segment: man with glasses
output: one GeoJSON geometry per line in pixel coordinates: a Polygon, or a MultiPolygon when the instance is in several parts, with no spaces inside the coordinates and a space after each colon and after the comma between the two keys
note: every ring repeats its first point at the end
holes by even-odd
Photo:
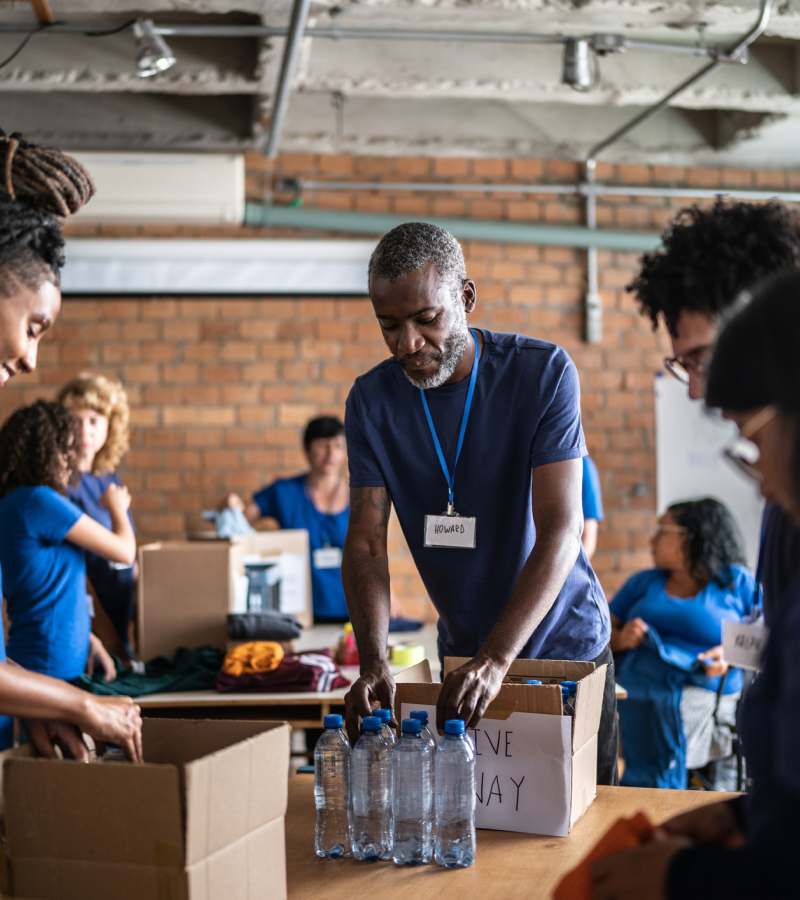
{"type": "MultiPolygon", "coordinates": [[[[705,397],[705,376],[722,323],[747,299],[747,293],[764,280],[788,268],[800,267],[800,216],[774,200],[763,204],[733,203],[718,199],[711,208],[692,207],[681,211],[663,235],[663,248],[642,257],[642,270],[627,289],[636,295],[642,314],[649,315],[655,330],[663,322],[670,336],[674,355],[664,361],[668,371],[687,385],[690,399],[701,400],[705,397]]],[[[760,556],[758,568],[764,594],[765,615],[770,619],[770,604],[782,595],[800,573],[800,532],[776,504],[766,508],[762,528],[762,545],[771,548],[760,556]]],[[[758,477],[757,464],[731,452],[738,467],[758,477]]]]}

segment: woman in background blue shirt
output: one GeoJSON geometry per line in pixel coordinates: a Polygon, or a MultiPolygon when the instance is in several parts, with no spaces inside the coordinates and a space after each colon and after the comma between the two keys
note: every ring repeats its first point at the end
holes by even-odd
{"type": "MultiPolygon", "coordinates": [[[[68,487],[68,498],[86,514],[107,529],[111,529],[111,516],[100,501],[109,485],[123,486],[115,471],[129,447],[129,409],[126,395],[121,385],[101,376],[84,373],[67,383],[56,397],[80,422],[79,467],[80,477],[77,483],[68,487]]],[[[134,566],[111,561],[93,552],[85,551],[86,575],[97,596],[102,612],[96,610],[94,630],[108,648],[119,656],[130,658],[133,654],[130,639],[130,626],[134,609],[134,566]],[[103,619],[104,612],[111,627],[103,619]]],[[[133,520],[128,511],[130,523],[133,529],[133,520]]]]}
{"type": "Polygon", "coordinates": [[[582,545],[587,556],[591,561],[596,549],[599,524],[604,518],[600,480],[596,465],[589,456],[584,456],[583,460],[582,491],[582,506],[584,521],[584,528],[582,536],[582,545]]]}
{"type": "MultiPolygon", "coordinates": [[[[686,788],[688,768],[698,768],[730,754],[730,728],[715,728],[714,715],[721,675],[728,669],[708,653],[721,643],[722,621],[748,618],[757,602],[757,588],[752,574],[744,567],[741,547],[735,523],[725,505],[708,498],[671,505],[661,518],[651,545],[655,567],[630,578],[611,601],[612,632],[611,647],[616,654],[617,676],[628,692],[628,698],[618,704],[626,762],[622,785],[643,787],[686,788]]],[[[728,673],[717,718],[720,723],[734,722],[736,702],[742,688],[742,672],[735,670],[728,673]]]]}
{"type": "Polygon", "coordinates": [[[252,499],[246,506],[235,494],[228,498],[228,505],[241,507],[251,524],[263,517],[274,518],[282,529],[307,529],[310,543],[314,620],[318,623],[347,621],[349,617],[341,580],[341,562],[349,515],[349,481],[345,471],[347,457],[343,423],[335,417],[321,417],[308,422],[302,442],[311,469],[307,473],[287,479],[279,479],[253,495],[252,499]]]}

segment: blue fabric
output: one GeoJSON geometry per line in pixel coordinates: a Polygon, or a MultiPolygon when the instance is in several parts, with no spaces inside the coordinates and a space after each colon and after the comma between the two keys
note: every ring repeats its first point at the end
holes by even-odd
{"type": "MultiPolygon", "coordinates": [[[[109,617],[123,645],[127,646],[129,641],[129,629],[134,607],[134,570],[132,565],[121,568],[96,554],[85,550],[86,573],[102,607],[109,617]]],[[[108,529],[112,529],[111,514],[100,505],[100,499],[110,484],[121,486],[121,481],[115,473],[100,476],[83,472],[78,486],[68,488],[69,499],[84,513],[108,529]]],[[[133,528],[133,520],[129,511],[129,519],[133,528]]]]}
{"type": "Polygon", "coordinates": [[[584,455],[583,460],[582,503],[584,519],[594,519],[602,522],[604,518],[600,480],[596,465],[590,457],[584,455]]]}
{"type": "MultiPolygon", "coordinates": [[[[722,620],[739,621],[749,616],[758,600],[758,590],[752,574],[744,566],[734,565],[722,573],[723,586],[712,581],[695,598],[679,599],[667,595],[665,588],[668,573],[658,569],[649,569],[630,578],[611,601],[610,610],[622,623],[638,617],[657,630],[665,649],[662,655],[668,661],[681,665],[696,659],[697,655],[722,643],[722,620]]],[[[715,691],[719,688],[719,678],[707,678],[699,668],[691,677],[690,684],[715,691]]],[[[726,681],[725,693],[739,692],[742,687],[742,674],[740,670],[731,670],[726,681]]],[[[639,647],[627,654],[637,653],[639,647]]]]}
{"type": "Polygon", "coordinates": [[[343,549],[349,515],[349,506],[336,515],[319,512],[306,492],[305,474],[288,479],[280,479],[252,496],[262,515],[276,519],[281,528],[307,529],[309,536],[311,559],[312,589],[314,615],[316,619],[348,620],[349,616],[343,590],[340,568],[316,569],[313,563],[313,551],[328,546],[343,549]]]}
{"type": "MultiPolygon", "coordinates": [[[[347,400],[345,423],[352,488],[386,486],[425,587],[439,614],[439,648],[442,655],[471,656],[479,649],[506,606],[519,575],[534,546],[536,535],[531,508],[532,468],[549,463],[584,457],[586,451],[581,425],[578,375],[566,352],[553,344],[521,336],[484,332],[473,405],[455,478],[455,510],[463,516],[476,516],[476,550],[424,547],[424,517],[443,513],[447,502],[447,486],[428,427],[419,389],[412,385],[392,358],[357,379],[347,400]]],[[[520,657],[591,660],[603,650],[611,634],[607,603],[582,547],[578,558],[554,604],[520,653],[520,657]]],[[[425,392],[446,460],[454,459],[470,379],[425,392]]]]}
{"type": "Polygon", "coordinates": [[[91,623],[87,604],[86,575],[83,550],[63,539],[83,513],[64,496],[47,487],[19,487],[0,500],[0,556],[10,625],[8,657],[25,668],[65,680],[76,678],[84,672],[88,654],[91,623]]]}
{"type": "Polygon", "coordinates": [[[777,612],[781,597],[788,596],[788,590],[796,579],[800,577],[800,530],[778,504],[770,503],[765,508],[762,521],[762,540],[759,554],[758,569],[763,591],[765,619],[768,627],[777,612]]]}
{"type": "MultiPolygon", "coordinates": [[[[13,717],[2,715],[0,718],[0,752],[13,746],[14,736],[14,722],[13,717]]],[[[0,663],[7,663],[6,651],[4,629],[0,628],[0,663]]],[[[2,573],[0,569],[0,586],[2,586],[2,573]]]]}

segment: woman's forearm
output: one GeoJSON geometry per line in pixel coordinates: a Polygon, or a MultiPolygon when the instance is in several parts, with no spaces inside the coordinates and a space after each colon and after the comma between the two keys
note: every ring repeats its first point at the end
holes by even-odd
{"type": "Polygon", "coordinates": [[[0,663],[0,714],[19,717],[67,720],[78,725],[84,724],[89,718],[88,713],[93,699],[91,695],[60,680],[29,671],[9,660],[8,663],[0,663]]]}

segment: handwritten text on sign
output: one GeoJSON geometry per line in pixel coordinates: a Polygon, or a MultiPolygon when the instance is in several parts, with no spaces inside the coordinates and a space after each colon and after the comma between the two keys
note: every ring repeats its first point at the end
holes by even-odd
{"type": "MultiPolygon", "coordinates": [[[[476,745],[476,827],[483,828],[565,836],[569,829],[571,746],[571,717],[515,712],[506,720],[482,719],[477,728],[467,730],[476,745]]],[[[435,723],[436,707],[402,703],[401,716],[406,719],[413,709],[426,709],[435,723]]]]}
{"type": "Polygon", "coordinates": [[[769,633],[761,618],[757,623],[751,624],[737,623],[725,620],[723,624],[723,655],[726,662],[733,666],[757,670],[761,670],[761,660],[767,641],[769,633]]]}

